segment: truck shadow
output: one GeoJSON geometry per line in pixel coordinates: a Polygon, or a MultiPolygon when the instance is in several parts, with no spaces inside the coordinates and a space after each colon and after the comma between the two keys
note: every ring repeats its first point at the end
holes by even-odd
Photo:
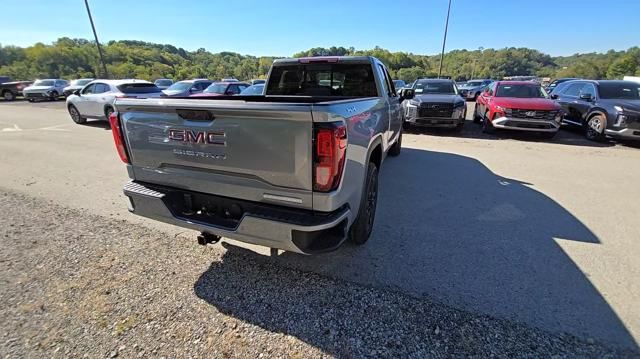
{"type": "Polygon", "coordinates": [[[546,142],[554,144],[591,147],[614,147],[618,142],[609,138],[602,142],[598,142],[590,141],[585,138],[582,130],[577,128],[563,127],[556,135],[553,139],[546,139],[536,133],[504,130],[500,130],[493,134],[487,134],[483,133],[480,125],[474,123],[468,119],[462,131],[456,131],[451,129],[439,128],[413,127],[407,130],[406,133],[421,135],[429,135],[441,137],[452,137],[467,138],[485,140],[515,140],[531,142],[546,142]]]}
{"type": "MultiPolygon", "coordinates": [[[[243,269],[233,259],[242,253],[243,261],[274,260],[283,266],[377,287],[395,290],[420,298],[426,298],[458,308],[520,322],[554,332],[566,332],[584,338],[592,338],[625,347],[637,348],[637,344],[616,314],[589,280],[557,243],[561,241],[577,241],[596,246],[601,242],[581,221],[549,197],[531,188],[530,184],[498,176],[476,159],[454,154],[404,148],[399,159],[389,159],[382,165],[379,201],[374,232],[366,246],[345,245],[337,252],[314,256],[303,256],[287,252],[275,258],[267,258],[230,247],[223,262],[213,263],[193,287],[197,295],[220,310],[237,318],[276,331],[286,327],[286,308],[280,319],[257,310],[245,310],[246,298],[242,296],[243,287],[259,287],[268,292],[291,293],[293,288],[284,287],[294,282],[302,304],[304,291],[314,290],[314,282],[285,280],[264,276],[259,279],[233,275],[243,269]],[[222,281],[237,281],[235,292],[219,293],[215,283],[222,281]],[[227,262],[238,267],[234,270],[225,267],[227,262]]],[[[325,339],[307,335],[302,330],[288,333],[320,347],[325,339]]],[[[266,307],[279,307],[279,303],[270,301],[273,296],[265,295],[266,307]]],[[[309,320],[317,319],[318,313],[309,313],[309,320]]]]}

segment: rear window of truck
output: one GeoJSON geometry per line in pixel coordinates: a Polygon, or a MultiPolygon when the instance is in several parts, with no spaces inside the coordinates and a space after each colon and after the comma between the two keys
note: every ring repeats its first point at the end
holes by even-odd
{"type": "Polygon", "coordinates": [[[346,97],[378,97],[377,89],[371,64],[293,64],[273,67],[269,79],[266,95],[301,96],[346,97]]]}
{"type": "Polygon", "coordinates": [[[155,84],[139,83],[132,83],[130,84],[123,84],[116,87],[124,94],[143,93],[151,93],[162,92],[155,84]]]}

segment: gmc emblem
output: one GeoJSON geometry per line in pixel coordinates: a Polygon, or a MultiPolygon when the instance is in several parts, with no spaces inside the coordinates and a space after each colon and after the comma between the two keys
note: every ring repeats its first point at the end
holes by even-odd
{"type": "Polygon", "coordinates": [[[226,135],[224,130],[207,131],[198,131],[183,129],[169,129],[169,140],[174,141],[197,144],[198,143],[204,144],[208,144],[220,146],[226,146],[226,135]]]}

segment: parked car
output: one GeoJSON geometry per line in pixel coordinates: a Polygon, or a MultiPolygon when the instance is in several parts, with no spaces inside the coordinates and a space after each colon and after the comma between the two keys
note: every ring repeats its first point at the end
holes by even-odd
{"type": "Polygon", "coordinates": [[[405,129],[414,125],[428,127],[440,127],[462,129],[465,122],[466,112],[466,105],[465,101],[459,94],[454,81],[443,79],[418,79],[414,84],[412,88],[414,95],[413,99],[403,102],[404,120],[405,129]]]}
{"type": "Polygon", "coordinates": [[[84,78],[86,79],[82,79],[72,80],[69,85],[63,89],[63,94],[66,98],[72,94],[76,91],[82,89],[85,85],[94,80],[93,78],[84,78]]]}
{"type": "Polygon", "coordinates": [[[474,122],[482,122],[482,128],[484,133],[491,133],[498,129],[505,129],[521,131],[535,131],[548,138],[553,138],[559,129],[563,114],[562,108],[550,98],[540,84],[528,81],[496,81],[491,84],[478,96],[473,115],[474,122]]]}
{"type": "Polygon", "coordinates": [[[266,87],[266,96],[257,102],[241,96],[183,99],[142,100],[125,98],[115,100],[119,112],[110,117],[117,150],[132,179],[124,188],[132,212],[142,216],[201,231],[200,244],[215,242],[222,236],[268,247],[309,254],[334,250],[349,236],[356,244],[364,244],[372,233],[377,203],[379,168],[388,155],[400,155],[402,135],[401,98],[395,94],[387,68],[377,58],[363,57],[325,57],[276,60],[273,64],[266,87]],[[341,78],[343,86],[320,86],[320,81],[327,78],[341,78]]]}
{"type": "Polygon", "coordinates": [[[67,108],[73,121],[78,124],[82,124],[86,122],[87,118],[107,120],[109,116],[115,109],[114,103],[117,98],[140,98],[161,97],[162,91],[154,84],[144,80],[126,79],[128,80],[102,80],[98,79],[91,82],[84,87],[68,97],[66,101],[67,108]]]}
{"type": "Polygon", "coordinates": [[[599,80],[575,80],[569,82],[552,96],[565,110],[565,115],[562,122],[567,125],[583,128],[587,139],[597,141],[603,140],[607,136],[626,139],[640,140],[640,83],[629,81],[599,80]]]}
{"type": "Polygon", "coordinates": [[[246,88],[250,87],[250,84],[242,82],[214,82],[206,88],[203,92],[191,95],[191,97],[211,96],[232,95],[237,95],[241,93],[246,88]]]}
{"type": "Polygon", "coordinates": [[[548,93],[550,93],[559,85],[565,82],[574,80],[578,80],[580,78],[558,78],[549,83],[549,85],[545,88],[548,93]]]}
{"type": "Polygon", "coordinates": [[[155,85],[162,90],[168,89],[174,82],[173,80],[169,79],[156,79],[154,82],[155,85]]]}
{"type": "Polygon", "coordinates": [[[164,96],[181,97],[186,97],[195,94],[203,92],[207,87],[213,83],[213,81],[206,79],[195,79],[191,80],[187,80],[181,81],[176,82],[169,87],[165,90],[163,90],[164,96]]]}
{"type": "Polygon", "coordinates": [[[250,81],[251,85],[255,85],[264,84],[266,83],[266,80],[262,79],[255,79],[250,81]]]}
{"type": "Polygon", "coordinates": [[[241,91],[240,95],[251,96],[263,95],[265,86],[264,84],[257,84],[248,87],[241,91]]]}
{"type": "Polygon", "coordinates": [[[239,80],[235,78],[223,78],[222,77],[221,82],[239,82],[239,80]]]}
{"type": "Polygon", "coordinates": [[[31,85],[23,89],[23,94],[26,99],[30,102],[43,99],[56,100],[63,94],[64,88],[68,86],[69,84],[67,80],[59,79],[43,79],[37,80],[31,85]]]}
{"type": "Polygon", "coordinates": [[[11,78],[12,77],[6,76],[0,76],[0,84],[3,84],[9,82],[13,82],[11,78]]]}
{"type": "Polygon", "coordinates": [[[476,101],[478,97],[484,88],[488,85],[494,81],[490,79],[477,79],[468,81],[465,85],[459,88],[460,93],[462,97],[468,99],[466,100],[471,100],[476,101]]]}
{"type": "Polygon", "coordinates": [[[0,84],[0,96],[5,100],[10,101],[15,100],[19,96],[23,96],[23,90],[27,87],[33,84],[33,81],[13,81],[11,82],[5,82],[0,84]]]}

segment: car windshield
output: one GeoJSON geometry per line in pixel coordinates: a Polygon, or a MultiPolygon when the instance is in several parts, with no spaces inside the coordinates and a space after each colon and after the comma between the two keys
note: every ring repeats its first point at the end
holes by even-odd
{"type": "Polygon", "coordinates": [[[264,90],[264,84],[258,84],[246,88],[239,94],[244,95],[262,95],[262,94],[264,90]]]}
{"type": "Polygon", "coordinates": [[[209,93],[224,94],[226,90],[228,85],[226,84],[212,84],[206,88],[203,92],[205,93],[209,93]]]}
{"type": "Polygon", "coordinates": [[[33,86],[52,86],[54,85],[54,81],[52,80],[36,80],[33,86]]]}
{"type": "Polygon", "coordinates": [[[498,86],[496,92],[496,97],[503,97],[526,98],[547,98],[548,96],[545,90],[541,86],[537,85],[513,84],[502,84],[498,86]]]}
{"type": "Polygon", "coordinates": [[[182,82],[177,82],[172,85],[168,88],[167,87],[167,91],[185,91],[191,88],[192,84],[192,82],[190,81],[180,81],[182,82]]]}
{"type": "Polygon", "coordinates": [[[482,81],[470,81],[466,83],[467,88],[468,87],[476,87],[484,85],[482,81]]]}
{"type": "Polygon", "coordinates": [[[401,80],[394,80],[394,85],[396,88],[400,88],[405,86],[406,85],[405,81],[401,80]]]}
{"type": "Polygon", "coordinates": [[[155,81],[155,85],[160,86],[170,86],[172,85],[172,81],[167,79],[165,80],[157,80],[155,81]]]}
{"type": "Polygon", "coordinates": [[[630,83],[601,83],[599,86],[600,97],[604,99],[623,99],[640,100],[640,84],[630,83]]]}
{"type": "Polygon", "coordinates": [[[416,94],[455,94],[457,93],[454,86],[452,82],[438,81],[417,81],[414,88],[416,94]]]}
{"type": "Polygon", "coordinates": [[[92,81],[92,79],[79,79],[71,82],[70,86],[83,86],[92,81]]]}

